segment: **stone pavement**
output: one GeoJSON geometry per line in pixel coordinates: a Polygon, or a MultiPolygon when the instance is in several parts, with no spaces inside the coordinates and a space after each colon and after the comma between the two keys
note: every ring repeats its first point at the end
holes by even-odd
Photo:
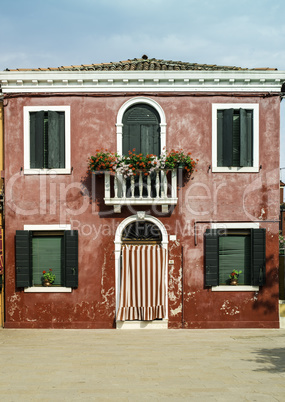
{"type": "Polygon", "coordinates": [[[285,330],[279,329],[175,330],[22,330],[0,329],[0,352],[1,366],[0,401],[142,401],[146,400],[155,401],[285,401],[285,330]]]}

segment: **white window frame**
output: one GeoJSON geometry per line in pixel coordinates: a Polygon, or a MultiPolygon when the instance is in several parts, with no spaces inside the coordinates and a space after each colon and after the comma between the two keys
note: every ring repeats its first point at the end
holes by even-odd
{"type": "Polygon", "coordinates": [[[71,174],[71,154],[70,131],[70,106],[24,106],[24,165],[24,174],[71,174]],[[65,168],[51,169],[38,169],[30,168],[30,113],[34,112],[43,111],[48,111],[65,112],[65,168]]]}
{"type": "MultiPolygon", "coordinates": [[[[33,287],[28,287],[24,289],[25,294],[26,293],[71,293],[73,288],[67,287],[54,286],[50,287],[33,286],[31,286],[33,287]]],[[[71,230],[71,225],[69,224],[53,224],[49,225],[24,225],[24,230],[31,231],[60,231],[71,230]]]]}
{"type": "Polygon", "coordinates": [[[237,173],[244,173],[259,172],[259,104],[243,103],[221,103],[219,104],[212,104],[212,172],[219,172],[224,173],[228,172],[237,173]],[[253,111],[253,167],[218,167],[217,164],[217,110],[234,109],[239,109],[241,108],[253,111]]]}
{"type": "MultiPolygon", "coordinates": [[[[233,222],[235,223],[215,223],[211,224],[211,229],[249,229],[254,228],[252,229],[257,229],[260,227],[259,223],[239,223],[233,222]]],[[[232,285],[226,286],[228,285],[220,285],[216,286],[212,286],[212,291],[217,292],[225,291],[228,292],[236,292],[253,291],[258,292],[259,290],[259,286],[245,285],[234,286],[232,285]]]]}

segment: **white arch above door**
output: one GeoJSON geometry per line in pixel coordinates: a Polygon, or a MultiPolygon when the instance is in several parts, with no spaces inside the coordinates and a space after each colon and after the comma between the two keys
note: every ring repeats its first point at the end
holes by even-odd
{"type": "Polygon", "coordinates": [[[141,97],[135,97],[127,101],[123,104],[119,110],[117,117],[116,127],[117,141],[117,153],[122,156],[122,140],[123,124],[122,122],[124,114],[128,108],[136,104],[146,104],[154,108],[158,113],[160,117],[160,125],[161,147],[161,152],[166,146],[166,121],[165,114],[161,106],[155,101],[149,98],[139,96],[141,97]]]}

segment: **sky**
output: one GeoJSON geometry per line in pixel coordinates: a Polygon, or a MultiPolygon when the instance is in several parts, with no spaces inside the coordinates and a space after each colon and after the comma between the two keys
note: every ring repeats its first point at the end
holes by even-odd
{"type": "MultiPolygon", "coordinates": [[[[1,38],[0,69],[52,67],[119,61],[141,57],[144,53],[150,58],[199,63],[236,66],[249,68],[262,67],[270,67],[285,71],[285,25],[284,20],[285,0],[126,0],[2,0],[0,7],[1,38]]],[[[280,166],[285,168],[285,98],[281,104],[281,155],[280,166]]],[[[285,182],[285,169],[281,169],[281,177],[285,182]]]]}

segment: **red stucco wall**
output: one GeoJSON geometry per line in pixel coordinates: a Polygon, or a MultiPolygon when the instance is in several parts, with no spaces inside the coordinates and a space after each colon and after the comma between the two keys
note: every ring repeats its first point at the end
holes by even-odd
{"type": "Polygon", "coordinates": [[[96,178],[96,199],[92,199],[91,179],[86,174],[88,157],[98,149],[116,150],[116,119],[119,109],[130,96],[67,96],[18,97],[7,99],[5,109],[5,184],[9,194],[5,206],[5,232],[6,250],[5,261],[6,327],[101,328],[112,328],[115,324],[115,272],[114,239],[116,228],[122,220],[140,210],[144,210],[160,219],[167,229],[169,235],[177,235],[177,240],[169,243],[169,259],[174,259],[174,265],[169,267],[169,328],[278,327],[278,223],[265,223],[260,226],[267,228],[266,241],[266,260],[267,284],[257,292],[213,292],[204,286],[203,234],[209,224],[197,224],[198,246],[194,245],[194,221],[218,221],[279,220],[279,97],[249,97],[205,96],[149,96],[160,104],[166,114],[167,128],[167,149],[182,148],[199,160],[197,170],[186,184],[180,187],[178,193],[179,201],[171,214],[163,215],[152,208],[122,208],[122,214],[114,214],[111,208],[103,204],[103,178],[96,178]],[[15,231],[23,229],[25,224],[55,224],[71,222],[73,229],[79,229],[79,286],[70,293],[31,294],[15,288],[15,231]],[[23,106],[71,105],[71,165],[73,169],[70,175],[47,176],[23,175],[23,106]],[[212,103],[259,103],[260,161],[262,168],[259,173],[213,173],[209,167],[212,163],[212,103]],[[37,212],[29,216],[29,211],[35,208],[37,212]],[[21,208],[26,211],[20,214],[16,208],[21,208]]]}

